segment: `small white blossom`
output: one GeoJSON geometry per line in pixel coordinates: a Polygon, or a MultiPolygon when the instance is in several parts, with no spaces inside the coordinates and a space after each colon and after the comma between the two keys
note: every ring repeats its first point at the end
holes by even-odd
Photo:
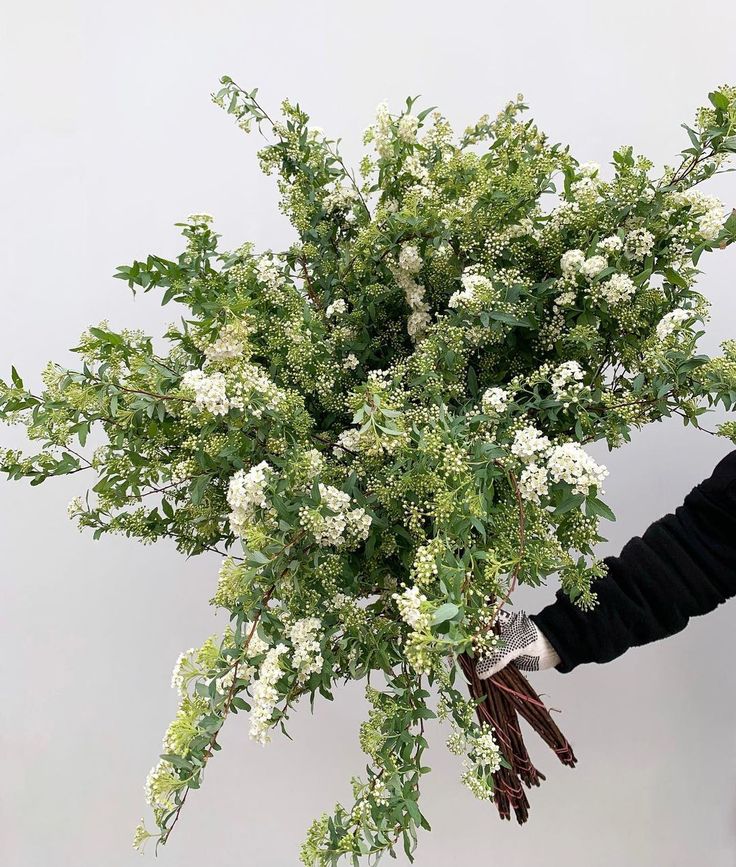
{"type": "Polygon", "coordinates": [[[316,509],[302,508],[299,513],[302,526],[311,531],[317,543],[322,546],[341,547],[345,545],[353,545],[366,539],[369,533],[372,520],[370,516],[362,507],[352,508],[353,503],[349,494],[332,486],[319,483],[321,506],[316,509]]]}
{"type": "Polygon", "coordinates": [[[337,299],[330,304],[329,304],[325,311],[326,318],[331,318],[340,314],[344,314],[347,310],[347,305],[344,299],[337,299]]]}
{"type": "Polygon", "coordinates": [[[399,254],[399,267],[407,271],[411,274],[415,274],[421,271],[423,263],[416,245],[409,243],[405,243],[402,247],[399,254]]]}
{"type": "Polygon", "coordinates": [[[347,451],[348,454],[358,452],[360,445],[360,431],[356,428],[351,428],[342,432],[338,435],[336,443],[332,450],[339,456],[344,456],[347,451]]]}
{"type": "Polygon", "coordinates": [[[401,617],[413,631],[418,632],[425,631],[429,628],[431,617],[426,605],[427,597],[421,592],[417,586],[413,586],[400,593],[394,593],[393,597],[396,602],[401,617]]]}
{"type": "Polygon", "coordinates": [[[244,329],[241,323],[227,325],[223,327],[214,342],[205,348],[205,354],[208,360],[215,363],[232,359],[237,358],[243,354],[244,348],[243,335],[244,337],[244,329]]]}
{"type": "Polygon", "coordinates": [[[600,241],[597,246],[602,252],[609,255],[621,251],[623,247],[623,240],[617,235],[611,235],[600,241]]]}
{"type": "Polygon", "coordinates": [[[626,253],[634,260],[643,260],[652,250],[655,243],[655,238],[653,234],[645,229],[635,229],[628,233],[626,237],[625,248],[626,253]]]}
{"type": "Polygon", "coordinates": [[[397,134],[398,138],[407,143],[412,143],[416,141],[416,137],[418,126],[418,120],[416,116],[409,114],[405,114],[400,117],[397,128],[397,134]]]}
{"type": "Polygon", "coordinates": [[[594,177],[598,175],[600,171],[600,164],[591,161],[580,164],[577,169],[578,174],[584,177],[594,177]]]}
{"type": "Polygon", "coordinates": [[[229,516],[229,520],[232,531],[237,535],[243,536],[252,522],[257,510],[268,507],[265,492],[271,467],[264,461],[246,471],[240,470],[230,480],[227,496],[227,501],[232,511],[229,516]]]}
{"type": "Polygon", "coordinates": [[[219,371],[209,375],[200,370],[189,370],[183,376],[181,382],[183,388],[194,392],[196,405],[216,415],[225,415],[230,410],[231,406],[227,393],[225,376],[219,371]]]}
{"type": "Polygon", "coordinates": [[[578,273],[586,260],[585,255],[582,250],[577,249],[573,249],[565,252],[562,256],[560,261],[560,265],[563,275],[568,276],[578,273]]]}
{"type": "Polygon", "coordinates": [[[280,643],[268,651],[260,667],[257,680],[253,686],[253,702],[250,720],[250,738],[264,745],[271,741],[271,723],[275,707],[279,697],[276,685],[282,674],[280,657],[289,650],[285,644],[280,643]]]}
{"type": "Polygon", "coordinates": [[[526,500],[536,503],[540,503],[541,498],[548,494],[548,478],[546,468],[531,461],[523,470],[519,478],[519,490],[522,497],[526,500]]]}
{"type": "Polygon", "coordinates": [[[481,400],[481,407],[483,412],[487,414],[502,414],[509,404],[511,397],[507,390],[500,387],[493,387],[486,390],[483,394],[481,400]]]}
{"type": "Polygon", "coordinates": [[[476,298],[479,290],[487,290],[492,289],[492,282],[486,277],[470,271],[465,271],[461,278],[463,289],[453,293],[448,302],[449,308],[456,308],[470,305],[476,298]]]}
{"type": "Polygon", "coordinates": [[[304,684],[312,673],[319,673],[322,669],[324,661],[320,651],[320,632],[322,624],[318,618],[312,617],[307,617],[295,621],[289,628],[289,638],[293,646],[292,664],[297,673],[297,680],[300,685],[304,684]]]}
{"type": "Polygon", "coordinates": [[[580,272],[586,279],[591,280],[607,267],[608,263],[606,257],[599,255],[594,255],[594,256],[587,258],[580,268],[580,272]]]}
{"type": "Polygon", "coordinates": [[[343,368],[347,370],[352,370],[359,366],[359,361],[357,357],[351,352],[343,361],[343,368]]]}
{"type": "Polygon", "coordinates": [[[357,192],[353,187],[337,186],[326,195],[323,204],[325,211],[329,213],[338,210],[348,209],[359,200],[359,196],[357,192]]]}
{"type": "Polygon", "coordinates": [[[196,652],[193,647],[179,654],[173,669],[171,681],[171,686],[178,691],[180,695],[184,695],[185,681],[185,668],[190,663],[192,655],[196,652]]]}
{"type": "Polygon", "coordinates": [[[656,335],[659,340],[664,340],[673,333],[687,320],[693,315],[692,312],[681,308],[676,308],[663,316],[656,328],[656,335]]]}
{"type": "Polygon", "coordinates": [[[579,363],[573,360],[560,364],[552,373],[550,377],[551,386],[553,395],[558,399],[562,399],[569,396],[579,390],[579,386],[583,379],[583,371],[579,363]]]}
{"type": "Polygon", "coordinates": [[[594,460],[578,443],[570,442],[554,446],[550,451],[547,460],[547,467],[550,479],[554,482],[564,481],[570,484],[575,492],[587,495],[591,487],[595,486],[600,494],[602,491],[602,484],[608,473],[605,466],[597,464],[594,460]]]}
{"type": "Polygon", "coordinates": [[[722,230],[724,221],[722,212],[720,207],[716,210],[711,210],[705,213],[698,221],[698,230],[703,239],[709,241],[716,239],[720,234],[722,230]]]}
{"type": "Polygon", "coordinates": [[[541,433],[537,428],[532,425],[527,425],[516,432],[514,439],[510,448],[511,453],[522,460],[527,461],[533,460],[536,456],[545,454],[549,449],[551,444],[549,438],[541,433]]]}
{"type": "Polygon", "coordinates": [[[635,292],[636,288],[632,280],[628,275],[621,273],[616,273],[596,287],[596,293],[611,306],[615,306],[620,304],[629,299],[635,292]]]}

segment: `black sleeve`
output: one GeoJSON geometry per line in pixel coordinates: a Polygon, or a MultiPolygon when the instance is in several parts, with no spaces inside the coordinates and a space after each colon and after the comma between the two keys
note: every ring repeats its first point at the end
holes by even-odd
{"type": "Polygon", "coordinates": [[[598,604],[592,611],[583,612],[559,590],[553,603],[531,618],[547,637],[561,658],[557,671],[568,672],[581,663],[605,663],[617,657],[631,647],[648,643],[675,634],[685,627],[690,617],[707,613],[736,593],[736,453],[735,449],[719,462],[710,477],[693,488],[673,514],[668,514],[651,524],[641,537],[634,537],[622,549],[620,556],[603,558],[608,571],[592,585],[598,596],[598,604]]]}

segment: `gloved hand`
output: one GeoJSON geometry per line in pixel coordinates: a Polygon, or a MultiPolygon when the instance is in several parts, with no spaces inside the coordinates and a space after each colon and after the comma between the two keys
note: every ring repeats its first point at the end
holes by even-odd
{"type": "Polygon", "coordinates": [[[526,671],[536,671],[554,667],[561,661],[559,656],[548,640],[524,611],[510,613],[502,609],[497,616],[496,621],[500,626],[500,640],[497,648],[480,658],[475,667],[480,680],[488,678],[506,666],[509,662],[514,661],[519,670],[526,671]]]}

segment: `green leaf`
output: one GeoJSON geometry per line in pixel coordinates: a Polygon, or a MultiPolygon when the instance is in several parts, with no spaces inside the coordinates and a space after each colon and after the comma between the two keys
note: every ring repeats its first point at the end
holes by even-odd
{"type": "Polygon", "coordinates": [[[448,602],[439,606],[434,612],[431,621],[432,625],[437,625],[455,617],[459,611],[459,607],[453,603],[448,602]]]}
{"type": "Polygon", "coordinates": [[[211,474],[204,474],[196,477],[191,483],[189,489],[190,497],[194,505],[198,505],[202,500],[205,492],[212,478],[211,474]]]}
{"type": "Polygon", "coordinates": [[[558,503],[554,511],[555,515],[561,515],[571,510],[579,507],[585,499],[584,495],[579,493],[575,493],[571,491],[566,492],[558,503]]]}
{"type": "Polygon", "coordinates": [[[616,522],[616,517],[613,511],[602,501],[596,497],[589,497],[586,501],[586,514],[590,517],[599,516],[613,522],[616,522]]]}
{"type": "Polygon", "coordinates": [[[708,93],[708,98],[715,108],[725,110],[729,109],[729,101],[727,96],[719,91],[708,93]]]}
{"type": "Polygon", "coordinates": [[[531,327],[532,323],[531,320],[526,317],[519,317],[504,311],[488,311],[489,317],[505,324],[521,327],[531,327]]]}

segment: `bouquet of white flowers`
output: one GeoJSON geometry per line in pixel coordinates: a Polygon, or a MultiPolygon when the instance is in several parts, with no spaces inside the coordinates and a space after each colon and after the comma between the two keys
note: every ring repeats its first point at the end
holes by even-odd
{"type": "MultiPolygon", "coordinates": [[[[331,699],[335,683],[365,679],[370,710],[359,737],[369,760],[363,778],[353,778],[354,804],[316,819],[301,850],[304,865],[335,865],[343,856],[374,859],[402,844],[410,858],[420,827],[430,827],[418,806],[427,721],[437,716],[452,723],[448,747],[463,759],[462,779],[476,797],[493,801],[503,817],[527,818],[525,789],[540,782],[519,733],[517,713],[527,719],[567,765],[575,756],[536,694],[513,665],[487,681],[478,680],[474,661],[498,643],[496,618],[519,582],[536,586],[555,573],[568,596],[583,608],[595,605],[595,582],[604,568],[594,555],[599,519],[614,519],[602,498],[606,470],[583,449],[601,439],[612,449],[628,441],[632,429],[675,414],[694,427],[715,403],[730,409],[736,398],[736,340],[723,343],[723,357],[708,358],[695,350],[708,303],[694,288],[700,256],[736,241],[736,217],[696,186],[724,168],[736,148],[736,87],[721,87],[687,130],[689,147],[655,179],[651,162],[625,146],[614,153],[611,170],[577,160],[525,118],[522,97],[455,136],[443,115],[409,100],[398,115],[382,104],[364,139],[374,150],[355,175],[301,108],[285,100],[274,121],[250,93],[225,77],[214,99],[247,131],[255,124],[272,141],[258,152],[263,170],[277,174],[282,206],[296,232],[287,250],[258,252],[249,244],[221,253],[209,215],[193,215],[181,224],[186,249],[175,261],[152,255],[117,272],[135,290],[154,291],[186,308],[181,325],[168,327],[165,355],[141,332],[92,327],[80,339],[78,370],[48,365],[40,395],[26,388],[17,370],[0,388],[0,419],[25,424],[36,451],[1,451],[0,466],[10,477],[40,483],[53,476],[89,472],[95,483],[69,506],[80,527],[152,541],[170,537],[184,555],[217,552],[222,560],[212,603],[230,613],[226,632],[179,656],[173,678],[180,705],[145,789],[158,831],[137,830],[136,843],[168,841],[190,790],[199,788],[226,717],[247,713],[251,736],[265,745],[302,697],[331,699]]],[[[734,421],[717,432],[735,438],[734,421]]]]}

